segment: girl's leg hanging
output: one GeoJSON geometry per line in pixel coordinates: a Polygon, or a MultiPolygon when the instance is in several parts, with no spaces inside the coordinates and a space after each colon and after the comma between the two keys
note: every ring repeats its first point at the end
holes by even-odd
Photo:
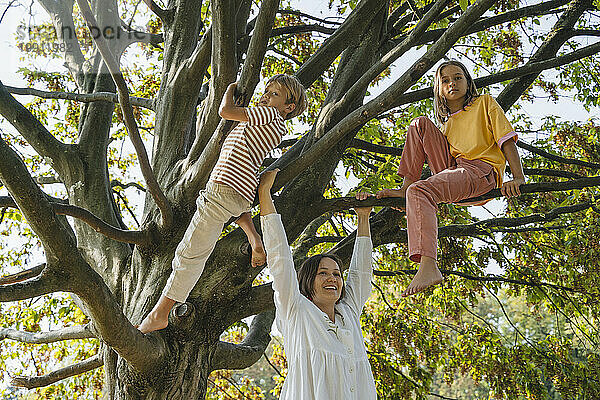
{"type": "Polygon", "coordinates": [[[420,178],[425,161],[427,161],[432,173],[436,174],[455,166],[456,162],[450,153],[449,145],[445,137],[432,121],[425,117],[420,117],[412,121],[407,133],[407,137],[398,172],[405,178],[403,187],[406,200],[406,208],[409,245],[409,259],[420,263],[418,271],[408,288],[404,291],[403,296],[407,296],[421,291],[430,286],[440,283],[443,279],[436,262],[437,240],[437,202],[425,191],[420,188],[420,178]]]}

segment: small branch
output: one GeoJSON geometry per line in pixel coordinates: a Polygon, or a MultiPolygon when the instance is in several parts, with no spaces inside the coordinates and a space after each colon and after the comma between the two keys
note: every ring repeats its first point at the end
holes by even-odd
{"type": "MultiPolygon", "coordinates": [[[[501,282],[533,287],[548,287],[559,290],[575,293],[581,293],[583,294],[588,293],[572,288],[545,282],[533,281],[514,279],[492,274],[481,276],[476,276],[459,271],[444,269],[439,270],[445,275],[455,275],[472,281],[487,282],[501,282]]],[[[384,276],[413,275],[418,271],[415,269],[401,269],[403,270],[388,271],[374,270],[373,272],[375,276],[384,276]]]]}
{"type": "Polygon", "coordinates": [[[328,21],[324,19],[321,19],[305,13],[295,10],[280,9],[277,13],[280,14],[289,14],[307,18],[320,22],[330,24],[341,25],[341,23],[334,21],[328,21]]]}
{"type": "Polygon", "coordinates": [[[93,35],[94,30],[97,29],[97,23],[89,5],[88,0],[77,0],[78,4],[98,49],[100,52],[104,61],[108,68],[117,88],[119,95],[119,101],[123,114],[125,124],[130,138],[133,144],[139,159],[141,170],[148,187],[148,189],[160,211],[162,219],[160,225],[163,228],[170,226],[173,218],[173,212],[170,204],[159,185],[152,170],[146,150],[140,136],[134,114],[131,106],[127,84],[120,70],[119,66],[103,36],[93,35]]]}
{"type": "Polygon", "coordinates": [[[416,4],[414,0],[407,0],[408,3],[411,9],[414,13],[419,19],[423,18],[423,15],[421,10],[416,4]]]}
{"type": "Polygon", "coordinates": [[[11,377],[11,386],[21,387],[30,389],[47,386],[64,379],[90,371],[100,367],[104,364],[100,355],[96,355],[79,363],[57,370],[45,375],[32,377],[18,376],[11,377]]]}
{"type": "Polygon", "coordinates": [[[302,65],[302,62],[301,62],[292,56],[280,50],[273,46],[270,46],[266,49],[284,57],[293,62],[297,65],[299,66],[302,65]]]}
{"type": "Polygon", "coordinates": [[[562,157],[548,152],[525,142],[519,139],[516,143],[517,146],[538,155],[550,160],[559,162],[564,164],[579,165],[584,167],[596,169],[600,169],[600,164],[583,161],[577,159],[569,158],[562,157]]]}
{"type": "Polygon", "coordinates": [[[43,271],[46,266],[46,263],[43,263],[32,268],[13,274],[5,276],[0,277],[0,285],[4,285],[16,283],[30,279],[31,279],[37,276],[43,271]]]}
{"type": "MultiPolygon", "coordinates": [[[[146,231],[136,231],[124,230],[113,226],[107,223],[89,211],[83,208],[77,206],[64,203],[50,202],[50,205],[56,214],[61,215],[67,215],[78,219],[86,223],[97,232],[102,234],[111,239],[124,243],[129,243],[139,245],[147,245],[151,240],[146,231]]],[[[10,196],[0,196],[0,204],[4,207],[11,207],[15,208],[18,206],[10,196]]]]}
{"type": "Polygon", "coordinates": [[[600,30],[582,29],[574,29],[571,33],[571,37],[578,36],[593,36],[597,37],[600,36],[600,30]]]}
{"type": "Polygon", "coordinates": [[[271,339],[269,334],[275,315],[274,309],[262,313],[254,317],[249,330],[245,338],[240,344],[236,344],[224,342],[219,342],[212,357],[211,370],[226,369],[244,369],[254,364],[264,353],[271,339]]]}
{"type": "Polygon", "coordinates": [[[60,281],[53,276],[41,274],[31,279],[21,282],[0,286],[0,302],[8,302],[28,299],[55,292],[61,290],[61,284],[65,283],[60,281]]]}
{"type": "Polygon", "coordinates": [[[122,189],[126,189],[130,187],[133,187],[140,191],[145,192],[146,188],[135,182],[131,182],[124,184],[116,180],[112,180],[111,182],[111,186],[112,188],[119,187],[122,189]]]}
{"type": "Polygon", "coordinates": [[[76,326],[68,327],[58,330],[46,332],[38,332],[34,333],[5,328],[0,328],[0,340],[8,339],[31,344],[45,344],[68,340],[84,339],[95,338],[95,336],[91,331],[89,325],[85,325],[83,326],[76,326]]]}
{"type": "Polygon", "coordinates": [[[291,34],[295,34],[311,32],[318,32],[328,34],[333,34],[336,30],[335,28],[331,28],[327,27],[317,24],[307,24],[303,25],[299,25],[289,26],[277,28],[272,29],[270,37],[274,37],[291,34]]]}
{"type": "MultiPolygon", "coordinates": [[[[47,99],[55,99],[68,100],[86,103],[100,101],[105,101],[114,103],[118,103],[118,95],[110,92],[98,92],[89,94],[85,94],[65,92],[55,92],[45,91],[33,88],[21,88],[9,86],[4,86],[10,93],[18,95],[29,95],[47,99]]],[[[130,97],[131,105],[153,110],[154,104],[154,99],[150,99],[138,97],[130,97]]]]}
{"type": "Polygon", "coordinates": [[[164,22],[166,22],[170,20],[171,16],[167,10],[163,9],[153,0],[143,0],[144,2],[152,12],[156,15],[164,22]]]}
{"type": "Polygon", "coordinates": [[[379,145],[375,144],[359,139],[354,138],[350,143],[349,147],[363,150],[370,152],[381,154],[387,154],[401,156],[403,148],[401,147],[395,147],[379,145]]]}

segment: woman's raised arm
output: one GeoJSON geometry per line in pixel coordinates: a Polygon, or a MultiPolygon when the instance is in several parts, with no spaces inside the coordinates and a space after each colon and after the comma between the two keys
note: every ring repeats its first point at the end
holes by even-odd
{"type": "Polygon", "coordinates": [[[280,216],[276,211],[270,191],[278,170],[272,170],[262,174],[258,189],[262,231],[265,248],[267,255],[267,264],[273,277],[274,300],[277,311],[283,319],[289,319],[294,310],[301,296],[291,251],[287,241],[287,237],[280,216]]]}
{"type": "MultiPolygon", "coordinates": [[[[347,277],[347,296],[346,303],[359,315],[362,311],[363,306],[371,294],[372,286],[371,282],[372,276],[372,247],[369,217],[370,217],[371,207],[359,207],[355,208],[358,219],[358,224],[353,252],[347,277]]],[[[367,198],[369,194],[361,192],[356,194],[356,199],[363,200],[367,198]]]]}

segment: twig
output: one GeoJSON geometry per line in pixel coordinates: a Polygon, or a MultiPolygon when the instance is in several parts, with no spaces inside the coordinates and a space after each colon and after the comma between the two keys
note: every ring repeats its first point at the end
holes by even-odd
{"type": "Polygon", "coordinates": [[[83,221],[96,231],[104,235],[109,238],[120,242],[141,245],[148,244],[150,239],[147,233],[143,231],[134,231],[119,229],[107,223],[86,209],[72,205],[67,204],[51,203],[52,206],[55,212],[60,215],[68,215],[83,221]]]}
{"type": "Polygon", "coordinates": [[[87,372],[100,367],[104,364],[100,355],[96,355],[81,362],[52,372],[42,376],[27,377],[25,376],[15,376],[11,378],[11,386],[22,387],[29,389],[40,387],[47,386],[63,379],[67,378],[87,372]]]}
{"type": "Polygon", "coordinates": [[[156,3],[152,0],[143,0],[151,11],[160,18],[164,23],[168,16],[167,10],[166,10],[162,8],[156,3]]]}
{"type": "Polygon", "coordinates": [[[12,284],[26,280],[31,279],[37,276],[43,271],[47,264],[43,263],[27,270],[23,271],[13,274],[5,276],[0,277],[0,285],[12,284]]]}
{"type": "Polygon", "coordinates": [[[263,353],[264,356],[268,364],[277,372],[279,376],[284,377],[278,368],[274,365],[266,354],[267,353],[263,353]]]}
{"type": "MultiPolygon", "coordinates": [[[[476,276],[459,271],[444,269],[440,269],[441,272],[446,275],[456,275],[472,281],[489,282],[501,282],[536,287],[547,286],[559,290],[575,293],[584,293],[582,291],[572,288],[545,282],[538,282],[514,279],[496,275],[476,276]]],[[[384,276],[411,275],[416,273],[417,269],[403,269],[401,270],[390,271],[374,270],[373,272],[375,276],[384,276]]]]}
{"type": "Polygon", "coordinates": [[[24,343],[37,344],[45,344],[68,340],[95,338],[95,336],[91,331],[89,325],[85,325],[83,326],[73,326],[53,331],[45,332],[28,332],[5,328],[0,329],[0,340],[9,339],[24,343]]]}
{"type": "Polygon", "coordinates": [[[600,169],[600,164],[596,163],[592,163],[571,158],[567,158],[559,156],[538,148],[530,144],[526,143],[519,139],[516,143],[517,146],[548,159],[554,161],[560,162],[564,164],[580,165],[586,167],[596,169],[600,169]]]}
{"type": "MultiPolygon", "coordinates": [[[[5,85],[6,88],[10,93],[18,95],[29,95],[47,99],[55,99],[68,100],[86,103],[100,101],[105,101],[114,103],[118,103],[118,95],[110,92],[99,92],[87,94],[64,92],[54,92],[41,90],[33,88],[19,88],[5,85]]],[[[130,97],[131,105],[153,110],[154,108],[154,99],[143,98],[139,97],[130,97]]]]}

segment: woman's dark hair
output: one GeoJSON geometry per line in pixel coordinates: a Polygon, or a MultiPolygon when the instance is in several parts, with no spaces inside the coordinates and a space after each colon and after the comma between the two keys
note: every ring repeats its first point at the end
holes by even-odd
{"type": "MultiPolygon", "coordinates": [[[[315,278],[317,274],[320,263],[323,258],[329,258],[336,262],[339,268],[341,274],[343,264],[340,258],[334,254],[324,253],[322,254],[314,255],[305,260],[300,267],[298,271],[298,277],[300,292],[311,301],[314,294],[313,286],[315,278]]],[[[337,303],[345,296],[345,283],[342,277],[342,291],[337,303]]]]}

